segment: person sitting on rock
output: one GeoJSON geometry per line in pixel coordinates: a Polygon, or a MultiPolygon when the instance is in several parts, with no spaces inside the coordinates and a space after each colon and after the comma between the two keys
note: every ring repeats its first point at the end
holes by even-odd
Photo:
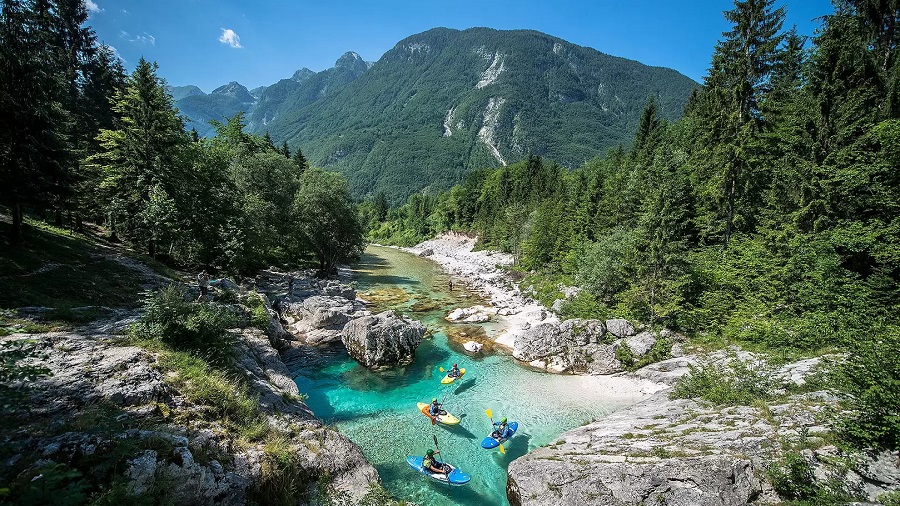
{"type": "Polygon", "coordinates": [[[428,449],[425,456],[423,458],[423,468],[433,473],[446,474],[448,473],[448,471],[443,463],[439,462],[435,459],[435,455],[441,452],[430,449],[428,449]]]}
{"type": "Polygon", "coordinates": [[[494,422],[492,425],[497,428],[492,432],[491,437],[497,440],[505,439],[509,437],[508,430],[509,432],[509,427],[507,423],[507,418],[503,417],[499,422],[494,422]]]}
{"type": "Polygon", "coordinates": [[[461,372],[459,368],[458,369],[458,364],[454,363],[452,367],[448,373],[448,376],[454,378],[458,378],[461,376],[461,372]]]}
{"type": "Polygon", "coordinates": [[[432,402],[429,407],[429,413],[433,416],[444,415],[448,413],[442,409],[442,404],[438,402],[438,398],[433,398],[432,402]]]}

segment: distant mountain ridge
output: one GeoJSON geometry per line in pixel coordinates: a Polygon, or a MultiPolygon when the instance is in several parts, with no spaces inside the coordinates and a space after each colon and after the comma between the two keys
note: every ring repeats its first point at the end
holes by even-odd
{"type": "Polygon", "coordinates": [[[372,65],[351,51],[340,57],[333,68],[317,73],[301,68],[292,77],[251,93],[237,83],[226,84],[227,92],[185,96],[175,103],[194,124],[245,111],[250,132],[269,132],[277,144],[286,140],[292,149],[301,148],[312,163],[345,173],[359,196],[385,191],[394,202],[426,187],[446,187],[462,180],[474,168],[512,163],[534,152],[573,168],[613,147],[630,143],[648,97],[656,98],[663,118],[678,119],[696,82],[676,71],[615,57],[538,32],[525,30],[502,31],[485,28],[462,30],[436,28],[404,39],[372,65]]]}

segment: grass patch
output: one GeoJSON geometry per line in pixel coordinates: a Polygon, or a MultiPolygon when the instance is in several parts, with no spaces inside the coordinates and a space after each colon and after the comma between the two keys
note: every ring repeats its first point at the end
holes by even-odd
{"type": "Polygon", "coordinates": [[[5,287],[0,292],[0,308],[15,308],[29,306],[43,306],[64,309],[92,305],[116,307],[134,307],[140,302],[139,293],[143,279],[139,273],[103,256],[98,245],[90,238],[34,220],[28,219],[24,228],[24,242],[21,246],[4,243],[0,251],[0,282],[5,287]]]}
{"type": "MultiPolygon", "coordinates": [[[[270,428],[256,398],[250,395],[241,381],[221,370],[211,366],[204,360],[187,352],[170,351],[159,353],[159,363],[167,383],[180,392],[191,403],[201,408],[199,412],[203,420],[217,423],[246,443],[261,442],[269,434],[270,428]]],[[[197,412],[185,412],[177,416],[185,417],[184,423],[196,419],[197,412]]]]}

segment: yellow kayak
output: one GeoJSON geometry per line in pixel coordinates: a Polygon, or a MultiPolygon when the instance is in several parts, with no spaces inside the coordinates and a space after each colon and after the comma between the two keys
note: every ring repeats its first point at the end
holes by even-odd
{"type": "Polygon", "coordinates": [[[431,419],[443,424],[448,425],[455,425],[460,423],[459,419],[453,415],[449,413],[442,415],[432,416],[429,411],[429,404],[420,402],[416,404],[418,408],[422,414],[431,419]]]}
{"type": "Polygon", "coordinates": [[[460,368],[460,376],[456,377],[453,377],[449,376],[449,374],[444,377],[441,381],[442,384],[447,384],[451,383],[465,375],[466,369],[464,368],[460,368]]]}

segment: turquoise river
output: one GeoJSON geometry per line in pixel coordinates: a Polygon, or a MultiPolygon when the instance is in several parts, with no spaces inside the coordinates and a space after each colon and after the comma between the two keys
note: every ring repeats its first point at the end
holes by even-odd
{"type": "Polygon", "coordinates": [[[359,445],[380,474],[385,487],[396,497],[426,505],[506,505],[506,467],[514,459],[539,446],[552,441],[563,432],[597,418],[635,400],[634,396],[615,391],[617,383],[588,377],[554,375],[533,371],[516,363],[507,351],[496,349],[474,356],[465,352],[460,343],[459,332],[484,338],[502,330],[502,324],[490,323],[480,326],[461,326],[448,323],[442,319],[452,309],[483,302],[456,283],[452,291],[448,289],[448,276],[433,262],[396,249],[371,246],[354,269],[359,296],[370,302],[372,311],[390,308],[423,322],[434,333],[419,346],[413,365],[381,374],[369,371],[350,358],[340,344],[306,348],[288,364],[301,391],[309,395],[307,403],[322,420],[336,427],[359,445]],[[448,487],[416,473],[405,462],[406,455],[420,455],[433,446],[432,435],[437,435],[442,457],[472,475],[472,482],[462,487],[448,487]],[[506,455],[479,447],[492,426],[484,410],[491,409],[495,417],[505,417],[520,424],[519,432],[506,445],[506,455]],[[445,399],[445,408],[462,419],[458,426],[434,426],[416,409],[416,402],[428,402],[433,398],[445,399]],[[455,362],[468,371],[464,377],[449,385],[441,385],[439,367],[449,368],[455,362]]]}

